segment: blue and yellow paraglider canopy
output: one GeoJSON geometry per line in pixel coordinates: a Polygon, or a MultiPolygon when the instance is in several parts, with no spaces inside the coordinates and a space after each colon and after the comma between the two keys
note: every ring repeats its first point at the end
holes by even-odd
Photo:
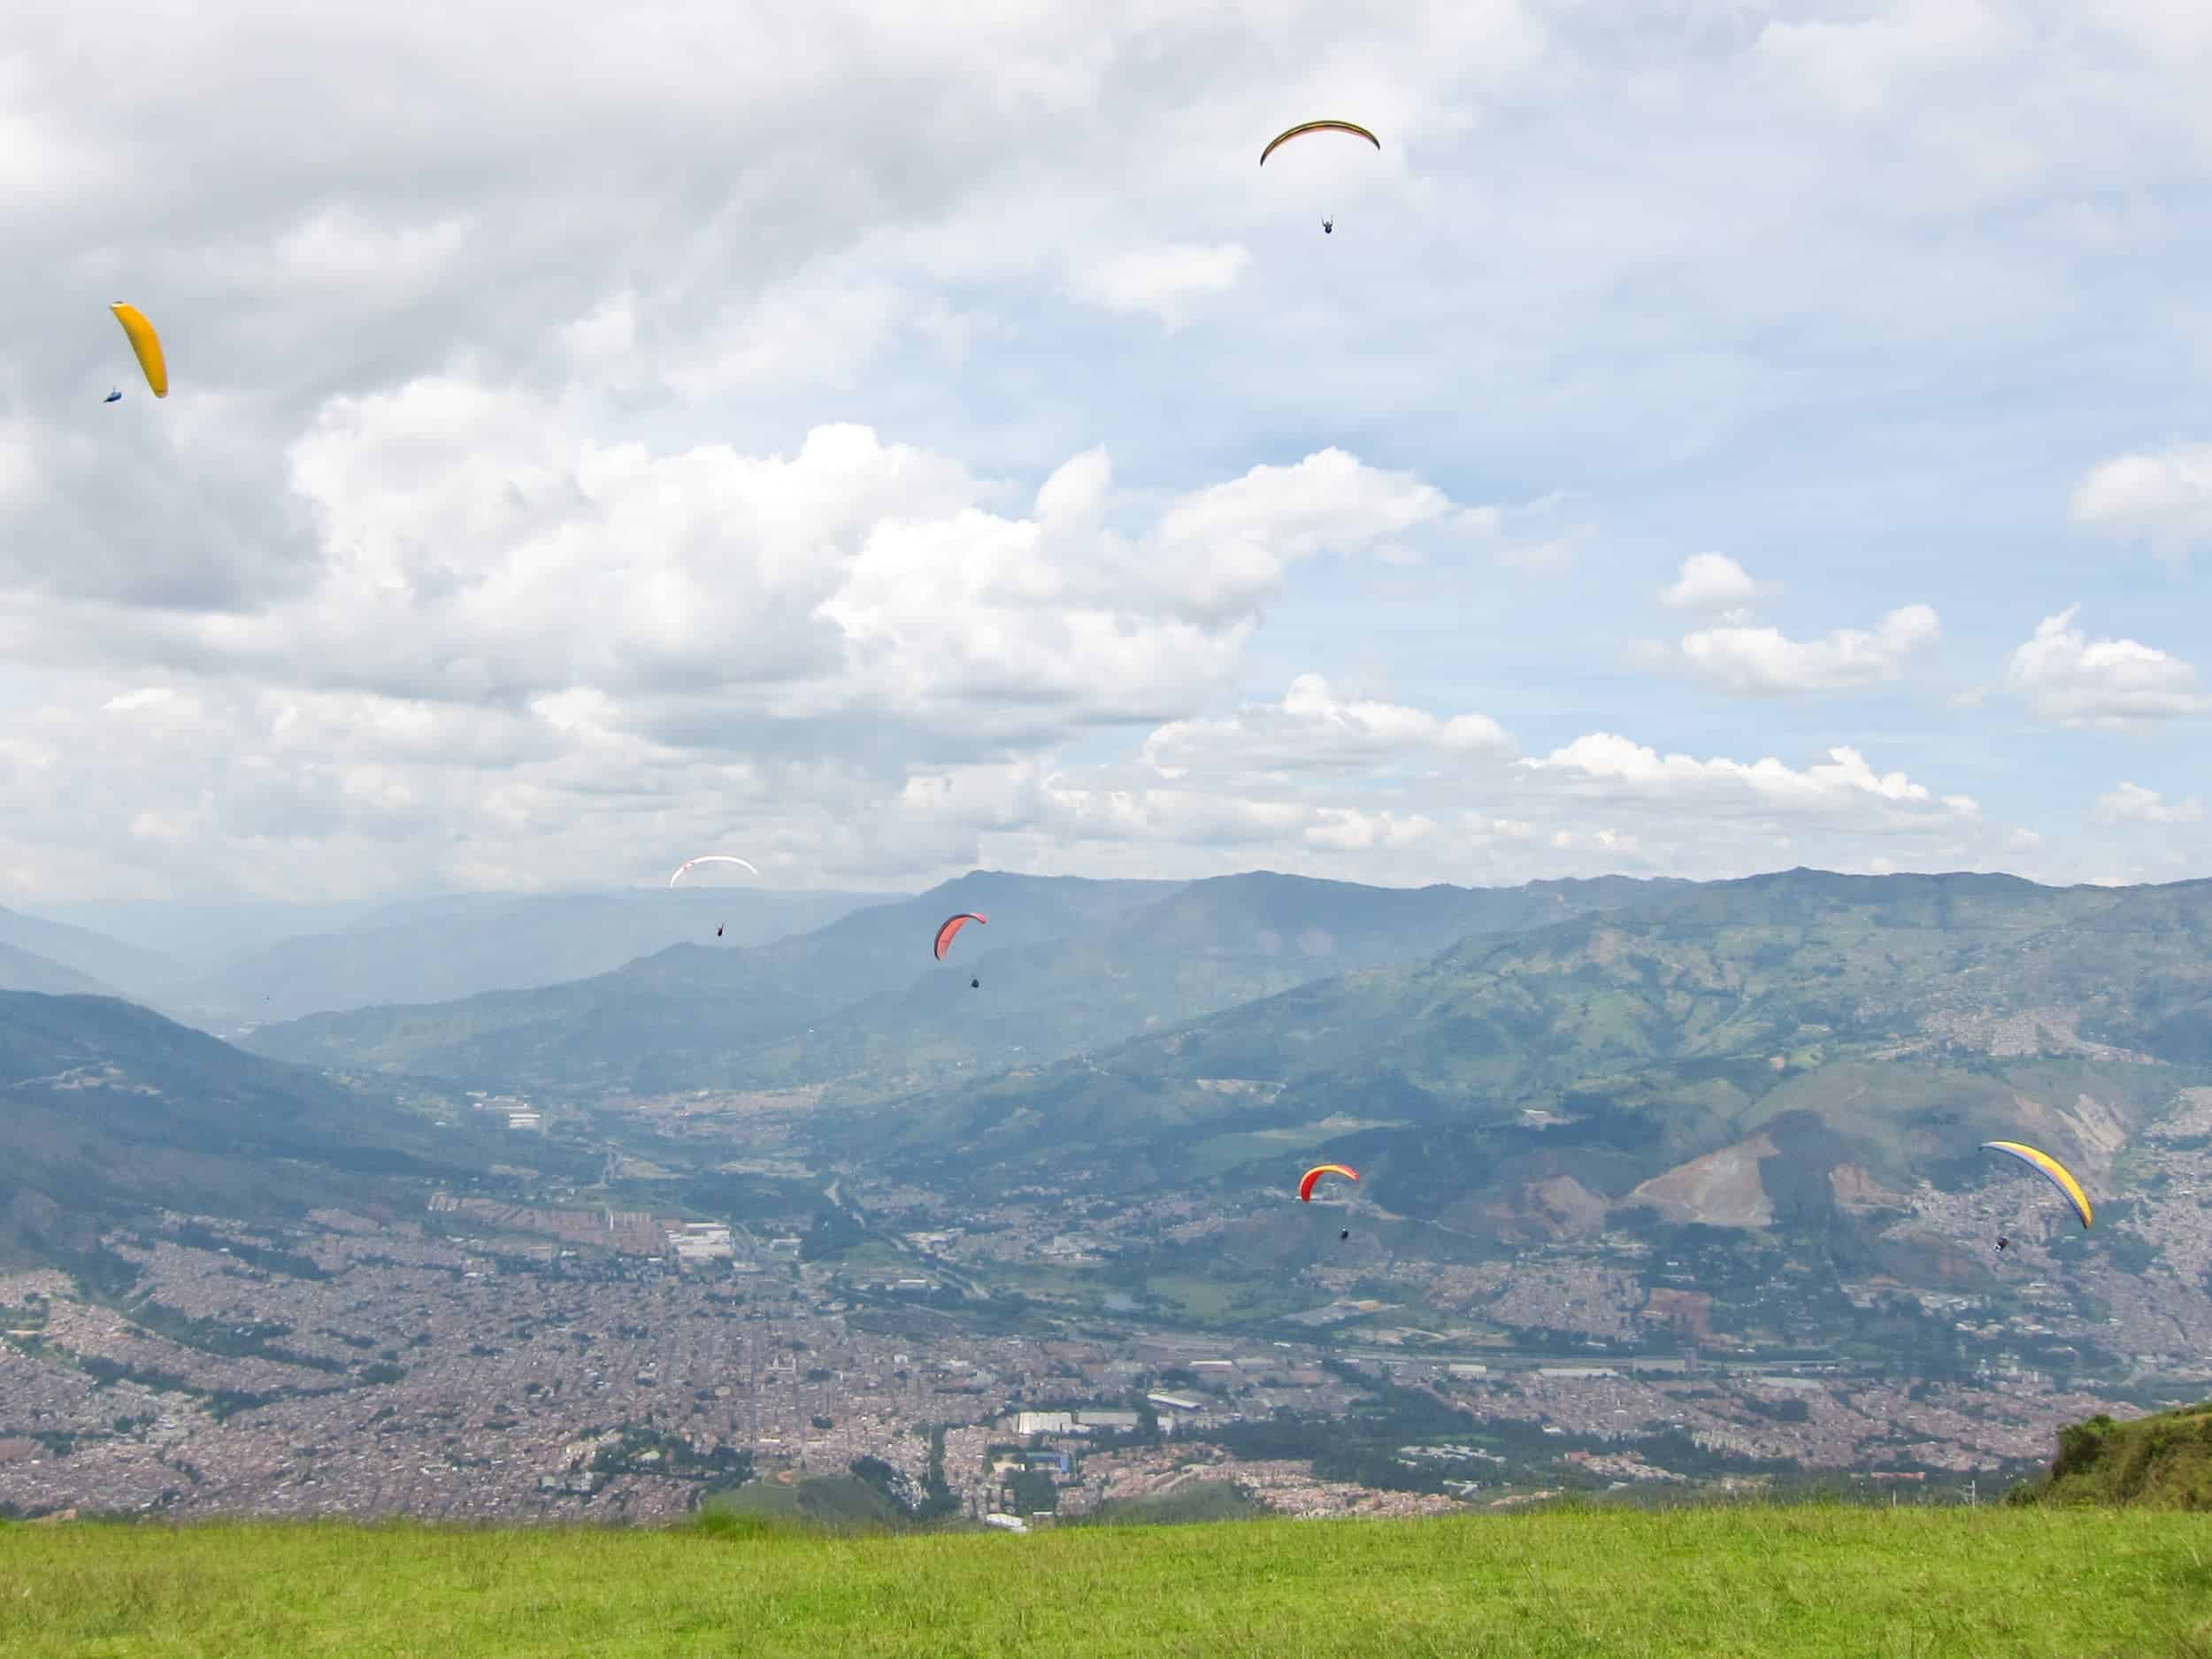
{"type": "Polygon", "coordinates": [[[2034,1147],[2007,1141],[1993,1141],[1981,1144],[1980,1149],[2001,1152],[2029,1164],[2047,1179],[2070,1203],[2085,1230],[2092,1225],[2093,1214],[2091,1203],[2078,1182],[2069,1170],[2050,1155],[2034,1147]]]}

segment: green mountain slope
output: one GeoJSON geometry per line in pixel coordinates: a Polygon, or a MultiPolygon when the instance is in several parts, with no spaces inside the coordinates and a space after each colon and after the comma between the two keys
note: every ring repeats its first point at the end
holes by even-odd
{"type": "Polygon", "coordinates": [[[2212,976],[2212,882],[2136,889],[2047,889],[2000,877],[1844,878],[1801,872],[1657,895],[1640,905],[1506,937],[1471,937],[1425,963],[1315,983],[1088,1057],[923,1094],[868,1133],[889,1136],[955,1179],[984,1159],[998,1180],[1013,1167],[1048,1171],[1118,1148],[1124,1180],[1164,1182],[1203,1146],[1210,1176],[1273,1182],[1307,1152],[1359,1160],[1365,1199],[1409,1216],[1496,1226],[1526,1209],[1528,1187],[1570,1180],[1602,1212],[1674,1169],[1765,1134],[1793,1150],[1748,1145],[1735,1178],[1695,1170],[1638,1198],[1678,1219],[1727,1223],[1793,1205],[1824,1225],[1836,1207],[1830,1171],[1850,1164],[1878,1189],[1970,1165],[1977,1140],[2026,1132],[2101,1179],[2133,1133],[2212,1071],[2202,1055],[2212,976]],[[1291,1146],[1253,1139],[1240,1170],[1221,1140],[1334,1119],[1364,1122],[1291,1146]]]}
{"type": "Polygon", "coordinates": [[[1624,880],[1537,883],[1514,889],[1389,889],[1259,872],[1198,881],[1123,919],[1042,944],[977,953],[979,995],[959,975],[922,974],[900,988],[850,1007],[749,1056],[743,1080],[761,1087],[826,1082],[835,1102],[899,1096],[933,1079],[981,1073],[1116,1043],[1137,1033],[1171,1026],[1349,969],[1409,962],[1470,933],[1505,933],[1648,895],[1658,885],[1624,880]]]}
{"type": "Polygon", "coordinates": [[[443,1131],[378,1091],[350,1088],[296,1067],[264,1060],[126,1002],[99,997],[0,992],[0,1256],[89,1249],[103,1229],[136,1209],[157,1205],[243,1216],[294,1215],[310,1206],[380,1191],[385,1178],[479,1175],[500,1152],[491,1132],[463,1121],[443,1131]]]}

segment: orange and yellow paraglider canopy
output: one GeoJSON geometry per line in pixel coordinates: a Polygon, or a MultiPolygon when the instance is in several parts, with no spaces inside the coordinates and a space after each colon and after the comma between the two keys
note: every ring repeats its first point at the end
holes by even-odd
{"type": "Polygon", "coordinates": [[[1307,1171],[1299,1183],[1298,1193],[1302,1202],[1310,1202],[1315,1185],[1324,1175],[1335,1174],[1357,1183],[1359,1178],[1356,1171],[1348,1166],[1335,1164],[1327,1164],[1314,1167],[1307,1171]]]}

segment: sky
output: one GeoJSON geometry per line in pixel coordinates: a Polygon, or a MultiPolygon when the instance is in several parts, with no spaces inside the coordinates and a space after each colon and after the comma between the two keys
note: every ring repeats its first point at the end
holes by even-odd
{"type": "Polygon", "coordinates": [[[1774,870],[2007,870],[2043,881],[2162,881],[2212,875],[2212,10],[2197,0],[1448,0],[1438,4],[972,3],[939,15],[895,1],[305,8],[268,0],[13,0],[0,81],[0,905],[224,898],[312,902],[648,884],[702,851],[743,854],[771,887],[914,889],[971,868],[1182,879],[1259,868],[1386,885],[1774,870]],[[108,305],[127,298],[162,331],[173,389],[151,398],[108,305]],[[1361,121],[1382,143],[1316,134],[1255,165],[1276,131],[1319,116],[1361,121]]]}

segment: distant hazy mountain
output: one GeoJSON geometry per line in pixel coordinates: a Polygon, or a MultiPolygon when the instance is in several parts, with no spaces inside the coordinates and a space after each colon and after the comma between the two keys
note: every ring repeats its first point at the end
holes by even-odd
{"type": "Polygon", "coordinates": [[[379,909],[373,902],[274,902],[234,895],[215,895],[167,900],[94,901],[36,904],[40,917],[105,936],[162,958],[173,978],[181,984],[216,971],[227,963],[288,938],[348,928],[379,909]]]}
{"type": "Polygon", "coordinates": [[[360,1065],[493,1086],[586,1091],[615,1087],[650,1090],[729,1086],[747,1075],[751,1053],[850,1004],[930,975],[949,987],[956,976],[962,987],[995,949],[1041,944],[1129,915],[1176,885],[976,872],[910,900],[871,905],[813,931],[769,945],[745,947],[706,936],[587,979],[536,989],[491,993],[435,1005],[367,1008],[274,1025],[241,1038],[254,1052],[324,1065],[360,1065]],[[977,910],[991,919],[962,936],[952,964],[936,964],[929,949],[937,924],[956,910],[977,910]]]}
{"type": "Polygon", "coordinates": [[[0,1259],[44,1259],[95,1248],[100,1231],[134,1211],[156,1205],[249,1217],[296,1214],[316,1202],[372,1202],[389,1176],[479,1176],[501,1152],[495,1133],[464,1116],[444,1129],[396,1104],[388,1092],[345,1087],[303,1069],[261,1059],[128,1002],[103,997],[0,992],[0,1259]]]}
{"type": "Polygon", "coordinates": [[[11,985],[10,988],[104,991],[111,987],[139,1000],[159,995],[178,987],[188,976],[179,963],[157,951],[121,941],[107,933],[0,908],[0,944],[35,955],[86,978],[87,984],[70,986],[11,985]]]}
{"type": "Polygon", "coordinates": [[[383,906],[340,930],[290,939],[253,952],[196,982],[180,996],[184,1011],[210,1021],[272,1023],[310,1014],[393,1004],[442,1002],[494,990],[525,989],[598,975],[685,941],[729,949],[811,931],[880,896],[831,892],[778,892],[703,886],[593,895],[480,895],[383,906]]]}
{"type": "Polygon", "coordinates": [[[997,1071],[1026,1056],[1052,1057],[1184,1020],[1353,966],[1409,961],[1469,933],[1526,926],[1660,890],[1661,885],[1624,880],[1547,883],[1508,890],[1376,888],[1262,872],[1190,884],[1094,882],[977,872],[903,904],[872,907],[812,933],[742,954],[681,948],[582,984],[426,1009],[375,1010],[257,1033],[246,1040],[258,1052],[495,1083],[654,1088],[833,1086],[842,1099],[883,1098],[949,1075],[997,1071]],[[936,964],[927,950],[935,924],[958,910],[981,910],[991,921],[963,933],[948,964],[936,964]]]}
{"type": "Polygon", "coordinates": [[[9,944],[0,943],[0,990],[26,991],[58,995],[73,993],[103,995],[115,995],[114,989],[88,975],[77,972],[43,956],[9,944]]]}

